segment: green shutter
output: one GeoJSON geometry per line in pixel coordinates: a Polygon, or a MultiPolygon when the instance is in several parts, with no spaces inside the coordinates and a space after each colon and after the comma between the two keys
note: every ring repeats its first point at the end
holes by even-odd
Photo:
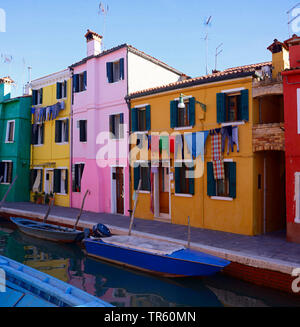
{"type": "Polygon", "coordinates": [[[151,107],[152,106],[148,105],[146,107],[146,129],[147,131],[151,130],[151,107]]]}
{"type": "Polygon", "coordinates": [[[218,93],[217,96],[217,122],[220,123],[226,122],[226,94],[224,93],[218,93]]]}
{"type": "Polygon", "coordinates": [[[194,97],[193,97],[189,99],[189,125],[191,126],[195,126],[195,108],[196,102],[194,97]]]}
{"type": "Polygon", "coordinates": [[[178,127],[178,102],[174,100],[170,102],[170,124],[171,128],[175,128],[178,127]]]}
{"type": "Polygon", "coordinates": [[[37,103],[37,90],[32,90],[32,105],[36,105],[37,103]]]}
{"type": "MultiPolygon", "coordinates": [[[[193,178],[189,178],[189,194],[194,195],[195,193],[195,184],[194,186],[195,182],[195,179],[193,178]]],[[[190,168],[189,171],[194,171],[194,168],[190,168]]]]}
{"type": "Polygon", "coordinates": [[[138,188],[140,177],[140,166],[136,167],[134,167],[134,189],[137,190],[138,188]]]}
{"type": "Polygon", "coordinates": [[[241,120],[248,121],[249,121],[249,90],[247,89],[241,91],[241,109],[240,107],[241,115],[241,120]]]}
{"type": "Polygon", "coordinates": [[[41,88],[40,91],[40,104],[44,103],[43,102],[43,88],[41,88]]]}
{"type": "Polygon", "coordinates": [[[235,162],[231,162],[230,164],[229,162],[229,196],[232,198],[236,198],[236,164],[235,162]]]}
{"type": "Polygon", "coordinates": [[[207,195],[210,196],[216,196],[216,182],[214,178],[213,165],[213,163],[212,162],[208,162],[207,165],[207,195]]]}
{"type": "Polygon", "coordinates": [[[44,135],[45,127],[44,122],[41,126],[41,144],[44,144],[44,135]]]}
{"type": "Polygon", "coordinates": [[[66,119],[66,129],[65,140],[63,141],[68,142],[69,142],[69,119],[66,119]]]}
{"type": "Polygon", "coordinates": [[[44,172],[42,168],[41,171],[41,176],[39,188],[39,192],[42,192],[43,184],[43,176],[44,172]]]}
{"type": "Polygon", "coordinates": [[[62,121],[58,120],[56,121],[55,122],[55,142],[57,143],[61,143],[62,141],[61,137],[62,135],[62,121]]]}
{"type": "Polygon", "coordinates": [[[65,193],[68,194],[68,180],[69,176],[68,173],[68,169],[66,169],[66,171],[65,175],[66,173],[65,178],[66,176],[65,183],[65,193]]]}
{"type": "Polygon", "coordinates": [[[175,167],[175,193],[179,194],[181,193],[180,180],[180,171],[181,167],[175,167]]]}
{"type": "Polygon", "coordinates": [[[61,170],[59,169],[54,169],[54,188],[53,186],[54,193],[60,193],[61,191],[61,170]]]}
{"type": "Polygon", "coordinates": [[[138,131],[138,109],[136,108],[132,108],[131,113],[131,118],[132,132],[134,132],[138,131]]]}

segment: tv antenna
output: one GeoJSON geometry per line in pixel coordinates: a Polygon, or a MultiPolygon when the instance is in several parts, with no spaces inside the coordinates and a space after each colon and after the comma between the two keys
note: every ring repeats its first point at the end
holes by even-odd
{"type": "Polygon", "coordinates": [[[288,19],[288,25],[289,37],[291,37],[290,26],[290,25],[294,20],[300,16],[300,14],[299,14],[293,18],[291,20],[291,13],[296,7],[300,6],[300,2],[298,3],[290,9],[287,11],[288,19]]]}
{"type": "Polygon", "coordinates": [[[219,48],[224,44],[222,43],[216,48],[215,61],[215,71],[217,71],[217,61],[218,55],[222,53],[223,49],[219,50],[219,48]]]}
{"type": "MultiPolygon", "coordinates": [[[[205,42],[206,56],[205,54],[206,60],[205,58],[206,64],[206,75],[208,75],[208,40],[209,40],[208,36],[208,32],[206,32],[206,36],[203,38],[205,42]]],[[[205,20],[204,24],[205,28],[211,27],[212,16],[210,16],[205,20]]]]}
{"type": "MultiPolygon", "coordinates": [[[[109,10],[109,6],[104,4],[101,2],[100,1],[98,13],[99,16],[103,15],[104,19],[103,20],[103,38],[105,41],[104,35],[105,37],[106,31],[106,18],[109,10]]],[[[102,42],[103,46],[103,49],[105,49],[103,40],[102,42]]]]}

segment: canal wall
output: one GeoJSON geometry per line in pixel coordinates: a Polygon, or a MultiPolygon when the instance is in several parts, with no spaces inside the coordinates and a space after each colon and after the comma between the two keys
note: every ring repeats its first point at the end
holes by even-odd
{"type": "MultiPolygon", "coordinates": [[[[289,251],[293,250],[298,251],[300,248],[298,244],[290,243],[286,242],[284,247],[278,243],[279,241],[275,237],[268,242],[273,242],[276,249],[277,256],[283,258],[285,253],[286,259],[279,259],[274,255],[266,256],[257,254],[259,249],[271,245],[263,238],[259,239],[255,239],[255,246],[249,242],[247,250],[239,250],[246,247],[243,243],[240,238],[235,250],[226,248],[226,237],[223,241],[224,247],[207,245],[204,241],[199,240],[190,242],[190,248],[231,261],[231,264],[224,269],[222,273],[247,282],[285,292],[299,296],[300,293],[295,293],[292,288],[293,283],[297,276],[292,275],[293,270],[300,267],[300,255],[298,261],[294,257],[289,261],[289,251]],[[299,249],[293,249],[298,246],[299,249]]],[[[79,229],[89,228],[91,230],[94,225],[98,222],[102,222],[110,229],[113,234],[128,234],[129,221],[127,217],[123,224],[117,222],[123,221],[123,217],[104,214],[99,221],[99,214],[90,216],[83,214],[78,226],[79,229]],[[112,219],[115,217],[119,219],[112,219]]],[[[181,240],[175,230],[182,226],[168,224],[169,236],[159,235],[149,228],[144,227],[144,231],[132,230],[132,235],[159,240],[165,240],[187,246],[187,241],[181,230],[181,240]],[[173,235],[169,231],[174,229],[173,235]]],[[[46,210],[46,206],[36,207],[32,210],[15,208],[10,204],[10,207],[4,207],[0,209],[0,216],[8,218],[11,217],[19,217],[28,218],[37,221],[42,221],[46,210]]],[[[66,215],[53,213],[49,215],[47,222],[66,227],[73,227],[76,220],[76,215],[72,212],[73,217],[67,212],[68,208],[64,208],[66,215]]],[[[144,222],[140,219],[136,219],[139,226],[144,222]]],[[[153,221],[151,227],[159,222],[153,221]]],[[[197,230],[193,230],[193,234],[197,233],[197,230]]],[[[223,234],[217,233],[217,237],[223,234]]],[[[244,238],[245,242],[250,239],[244,238]]],[[[202,229],[201,233],[206,233],[202,229]]],[[[234,235],[229,235],[234,238],[234,235]]]]}

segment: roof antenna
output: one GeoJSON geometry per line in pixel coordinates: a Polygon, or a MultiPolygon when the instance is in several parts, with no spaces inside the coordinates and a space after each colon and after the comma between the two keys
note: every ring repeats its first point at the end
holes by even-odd
{"type": "MultiPolygon", "coordinates": [[[[205,37],[204,40],[206,44],[206,75],[208,75],[208,39],[209,41],[208,36],[208,32],[207,32],[205,37]]],[[[211,27],[211,24],[212,16],[209,16],[209,18],[205,20],[204,25],[206,28],[211,27]]]]}
{"type": "Polygon", "coordinates": [[[98,16],[103,15],[104,18],[103,23],[103,34],[102,32],[103,38],[102,42],[103,50],[105,50],[104,43],[105,38],[106,28],[106,17],[109,10],[109,6],[108,5],[104,5],[101,1],[99,5],[98,16]]]}
{"type": "Polygon", "coordinates": [[[216,48],[215,61],[215,73],[217,70],[217,58],[219,54],[224,50],[222,49],[218,51],[218,49],[224,44],[222,43],[216,48]]]}
{"type": "Polygon", "coordinates": [[[300,2],[298,3],[289,10],[287,11],[288,19],[288,23],[289,39],[291,36],[290,25],[294,20],[300,16],[300,12],[298,15],[292,15],[295,16],[294,18],[290,19],[290,15],[293,10],[300,5],[300,2]]]}

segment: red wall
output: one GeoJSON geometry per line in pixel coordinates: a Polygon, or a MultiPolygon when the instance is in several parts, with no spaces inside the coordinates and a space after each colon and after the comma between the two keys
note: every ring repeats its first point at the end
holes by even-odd
{"type": "Polygon", "coordinates": [[[294,70],[283,72],[284,102],[285,133],[286,177],[286,197],[287,229],[287,236],[288,240],[293,241],[300,242],[300,229],[293,226],[294,224],[296,204],[294,199],[295,193],[295,172],[300,172],[300,135],[297,130],[297,89],[300,88],[300,69],[298,70],[294,70]]]}
{"type": "Polygon", "coordinates": [[[300,45],[295,45],[297,46],[291,46],[289,51],[290,57],[290,64],[291,68],[300,67],[300,45]]]}

